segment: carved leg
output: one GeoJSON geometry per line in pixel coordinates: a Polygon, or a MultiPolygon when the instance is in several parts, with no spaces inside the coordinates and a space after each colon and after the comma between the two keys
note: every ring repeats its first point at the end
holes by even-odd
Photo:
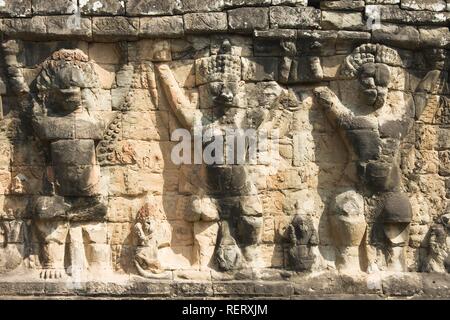
{"type": "Polygon", "coordinates": [[[111,251],[110,246],[107,242],[107,230],[106,223],[91,223],[83,226],[83,235],[85,247],[85,252],[88,263],[89,271],[94,274],[98,273],[101,274],[108,273],[112,273],[111,258],[111,251]]]}
{"type": "Polygon", "coordinates": [[[261,241],[263,220],[262,215],[262,204],[259,197],[256,195],[251,195],[249,196],[242,196],[240,200],[241,216],[238,221],[238,231],[237,240],[242,249],[245,258],[249,265],[253,267],[262,267],[262,261],[260,261],[261,255],[259,251],[260,249],[258,245],[261,241]]]}
{"type": "Polygon", "coordinates": [[[65,241],[68,233],[69,227],[68,223],[63,221],[37,220],[35,224],[39,235],[43,242],[41,250],[42,264],[43,268],[39,276],[44,279],[50,279],[61,278],[65,272],[64,265],[65,241]]]}
{"type": "Polygon", "coordinates": [[[218,266],[222,271],[229,271],[238,269],[242,267],[242,253],[235,240],[231,235],[228,221],[221,221],[218,235],[218,239],[216,247],[216,251],[215,255],[218,266]]]}
{"type": "Polygon", "coordinates": [[[406,264],[406,247],[402,246],[395,246],[390,248],[390,250],[388,254],[387,262],[388,270],[390,271],[399,272],[403,272],[407,271],[406,264]]]}
{"type": "Polygon", "coordinates": [[[339,246],[336,248],[337,252],[336,263],[337,267],[340,271],[345,272],[356,273],[361,271],[360,263],[359,250],[359,246],[339,246]]]}

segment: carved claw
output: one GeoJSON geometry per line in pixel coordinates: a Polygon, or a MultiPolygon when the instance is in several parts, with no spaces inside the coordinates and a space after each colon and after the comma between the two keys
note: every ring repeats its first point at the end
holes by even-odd
{"type": "Polygon", "coordinates": [[[63,270],[65,269],[55,268],[45,268],[41,270],[40,274],[40,278],[43,279],[61,279],[65,271],[63,270]]]}

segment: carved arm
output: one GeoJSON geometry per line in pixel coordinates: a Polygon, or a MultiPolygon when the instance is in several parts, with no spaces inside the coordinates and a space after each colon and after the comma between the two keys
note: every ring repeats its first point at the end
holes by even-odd
{"type": "Polygon", "coordinates": [[[135,233],[139,240],[139,245],[145,245],[145,240],[146,242],[147,238],[144,231],[143,232],[142,224],[140,223],[136,223],[133,228],[134,228],[135,233]]]}
{"type": "Polygon", "coordinates": [[[195,119],[199,119],[199,111],[189,108],[190,102],[189,100],[179,86],[173,74],[168,65],[164,64],[161,64],[156,66],[161,78],[163,88],[168,100],[170,106],[178,119],[185,128],[191,129],[195,124],[195,119]]]}
{"type": "Polygon", "coordinates": [[[12,91],[17,95],[28,94],[29,88],[25,81],[23,76],[22,71],[17,60],[17,56],[19,49],[17,42],[14,40],[10,40],[3,43],[2,45],[4,56],[5,63],[7,67],[6,69],[9,77],[9,82],[11,86],[12,91]]]}
{"type": "Polygon", "coordinates": [[[334,126],[340,127],[342,123],[346,123],[354,117],[353,113],[349,110],[341,103],[339,99],[329,88],[325,87],[319,87],[314,90],[314,95],[315,93],[318,103],[323,107],[325,111],[327,116],[334,126]]]}

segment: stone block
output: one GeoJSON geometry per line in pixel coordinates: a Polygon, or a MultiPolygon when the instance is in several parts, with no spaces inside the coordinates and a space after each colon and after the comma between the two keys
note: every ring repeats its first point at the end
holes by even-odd
{"type": "Polygon", "coordinates": [[[122,55],[121,49],[119,45],[115,43],[91,43],[89,46],[89,58],[99,64],[119,64],[121,57],[121,53],[122,55]]]}
{"type": "Polygon", "coordinates": [[[139,31],[139,18],[129,18],[117,16],[115,17],[96,17],[92,18],[92,32],[94,40],[105,41],[114,41],[126,39],[129,40],[136,39],[138,35],[139,31]]]}
{"type": "Polygon", "coordinates": [[[171,46],[170,41],[166,40],[152,39],[153,40],[144,40],[138,41],[135,45],[135,51],[131,59],[134,61],[149,61],[158,62],[169,61],[172,59],[171,52],[171,46]]]}
{"type": "Polygon", "coordinates": [[[224,5],[224,0],[181,0],[181,5],[178,9],[178,11],[180,11],[184,13],[191,12],[209,12],[220,11],[223,9],[224,5]]]}
{"type": "Polygon", "coordinates": [[[126,3],[126,12],[128,16],[146,16],[171,15],[174,9],[176,1],[172,0],[167,0],[163,1],[157,0],[128,0],[126,3]]]}
{"type": "Polygon", "coordinates": [[[398,6],[394,5],[366,5],[365,13],[367,18],[372,19],[375,21],[379,20],[385,22],[397,23],[401,24],[430,25],[440,25],[445,26],[448,19],[448,12],[436,13],[432,11],[428,11],[422,10],[423,11],[401,10],[398,6]]]}
{"type": "Polygon", "coordinates": [[[278,59],[272,58],[259,57],[257,58],[242,58],[242,68],[243,80],[250,81],[272,81],[270,80],[278,81],[278,59]]]}
{"type": "Polygon", "coordinates": [[[53,38],[64,39],[68,36],[79,39],[87,40],[91,39],[92,35],[91,20],[87,18],[83,18],[75,16],[65,17],[67,16],[47,16],[45,22],[47,29],[47,36],[53,38]]]}
{"type": "Polygon", "coordinates": [[[57,0],[53,1],[39,0],[32,0],[32,8],[34,14],[47,15],[70,14],[74,14],[77,10],[77,0],[57,0]]]}
{"type": "Polygon", "coordinates": [[[31,40],[35,40],[43,37],[46,33],[46,18],[42,16],[36,16],[29,19],[3,19],[0,25],[1,31],[6,35],[23,39],[31,40]]]}
{"type": "Polygon", "coordinates": [[[230,30],[242,32],[246,32],[251,33],[255,30],[268,29],[269,27],[269,8],[259,8],[253,7],[251,8],[239,8],[228,11],[228,22],[230,30]]]}
{"type": "Polygon", "coordinates": [[[401,0],[400,4],[402,9],[411,10],[427,10],[437,12],[441,11],[445,11],[447,7],[447,4],[445,0],[401,0]]]}
{"type": "Polygon", "coordinates": [[[166,17],[154,17],[148,18],[146,17],[140,18],[140,26],[139,33],[141,37],[146,38],[166,38],[179,37],[183,36],[184,32],[184,24],[182,16],[168,16],[166,17]]]}
{"type": "Polygon", "coordinates": [[[168,122],[167,112],[157,111],[155,112],[128,112],[123,121],[123,133],[124,139],[131,139],[148,141],[155,140],[169,141],[168,122]]]}
{"type": "Polygon", "coordinates": [[[296,7],[280,6],[278,7],[270,7],[270,22],[271,28],[299,28],[301,29],[310,28],[317,29],[320,25],[321,11],[312,7],[296,7]]]}
{"type": "Polygon", "coordinates": [[[196,297],[200,296],[202,297],[207,296],[211,296],[213,295],[213,291],[212,284],[208,282],[186,282],[188,283],[182,282],[176,282],[173,284],[173,288],[176,296],[182,297],[189,296],[196,296],[196,297]]]}
{"type": "MultiPolygon", "coordinates": [[[[224,4],[225,8],[231,8],[235,7],[248,6],[248,7],[253,6],[269,6],[272,2],[272,0],[224,0],[224,4]]],[[[291,0],[289,1],[298,2],[300,6],[300,2],[305,2],[305,0],[291,0]]]]}
{"type": "Polygon", "coordinates": [[[421,274],[415,273],[397,273],[393,274],[386,274],[382,276],[382,285],[383,293],[388,296],[397,296],[410,297],[423,292],[423,279],[421,274]]]}
{"type": "Polygon", "coordinates": [[[363,21],[363,17],[362,13],[346,13],[330,11],[322,11],[321,25],[323,29],[334,29],[339,30],[346,29],[355,30],[362,29],[364,26],[363,21]]]}
{"type": "Polygon", "coordinates": [[[31,16],[32,12],[32,1],[30,0],[4,0],[0,5],[0,17],[27,17],[31,16]]]}
{"type": "Polygon", "coordinates": [[[211,12],[213,13],[188,13],[183,16],[185,29],[186,33],[192,33],[215,32],[222,32],[227,31],[228,28],[227,17],[226,13],[219,12],[217,13],[211,12]]]}
{"type": "Polygon", "coordinates": [[[320,4],[320,8],[323,10],[327,10],[354,11],[358,10],[359,11],[363,11],[365,6],[365,5],[364,1],[344,0],[340,0],[336,1],[321,1],[320,4]]]}
{"type": "Polygon", "coordinates": [[[383,23],[377,28],[372,31],[372,36],[375,41],[388,45],[399,46],[413,49],[418,47],[420,42],[419,33],[416,27],[412,26],[401,26],[393,24],[383,23]]]}
{"type": "Polygon", "coordinates": [[[85,0],[83,1],[79,1],[79,5],[81,14],[86,15],[93,16],[100,15],[98,16],[105,15],[125,15],[125,1],[109,0],[85,0]]]}

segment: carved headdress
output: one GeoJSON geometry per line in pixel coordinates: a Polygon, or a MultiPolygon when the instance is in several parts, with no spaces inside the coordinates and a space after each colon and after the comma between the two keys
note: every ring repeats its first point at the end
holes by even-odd
{"type": "Polygon", "coordinates": [[[364,64],[369,63],[380,63],[392,66],[398,66],[402,64],[402,60],[397,51],[393,49],[383,45],[377,44],[365,44],[358,47],[348,56],[346,58],[341,70],[341,74],[348,77],[353,77],[357,76],[359,70],[364,64]]]}
{"type": "Polygon", "coordinates": [[[196,62],[197,86],[205,83],[218,81],[237,81],[241,80],[241,61],[240,56],[232,55],[231,50],[231,45],[228,40],[224,40],[219,53],[210,57],[197,59],[196,62]]]}
{"type": "Polygon", "coordinates": [[[73,50],[63,49],[55,52],[46,60],[42,63],[42,70],[36,80],[37,90],[44,91],[55,87],[60,88],[66,88],[70,86],[76,86],[82,88],[91,88],[98,87],[99,83],[98,77],[93,64],[85,53],[78,49],[73,50]]]}

